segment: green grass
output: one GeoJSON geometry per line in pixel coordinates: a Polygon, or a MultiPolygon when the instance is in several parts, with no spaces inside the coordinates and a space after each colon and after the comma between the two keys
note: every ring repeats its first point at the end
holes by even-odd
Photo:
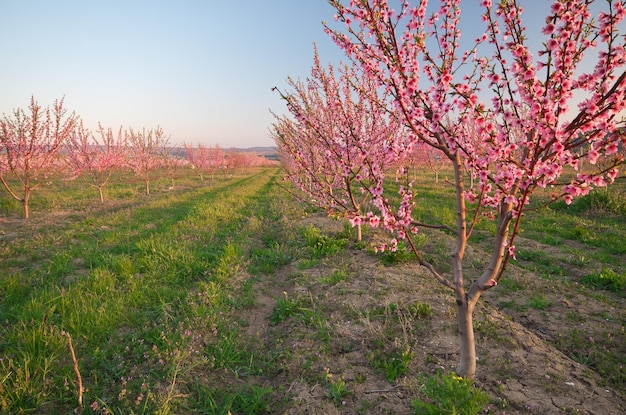
{"type": "Polygon", "coordinates": [[[302,235],[308,248],[309,256],[314,259],[317,259],[329,256],[335,254],[348,246],[349,241],[344,233],[340,233],[334,236],[330,236],[325,234],[318,228],[312,225],[309,225],[301,230],[302,235]]]}
{"type": "MultiPolygon", "coordinates": [[[[266,226],[276,219],[274,208],[269,206],[267,193],[276,190],[269,170],[251,175],[224,180],[211,186],[189,186],[183,191],[158,194],[154,186],[152,197],[108,210],[95,207],[99,215],[78,217],[57,227],[53,235],[45,231],[30,238],[19,238],[3,248],[3,262],[8,258],[10,266],[2,275],[0,294],[3,324],[1,328],[0,403],[3,414],[42,410],[69,412],[76,406],[78,390],[63,331],[71,333],[84,382],[88,387],[83,396],[84,401],[114,413],[168,413],[186,405],[177,396],[186,394],[177,381],[197,365],[209,365],[239,374],[257,372],[263,364],[240,340],[238,327],[229,317],[231,309],[251,304],[253,280],[243,272],[249,267],[255,272],[268,270],[267,259],[253,256],[248,263],[248,251],[263,252],[263,240],[272,241],[276,227],[266,226]],[[199,334],[209,332],[212,338],[203,350],[198,342],[199,334]],[[270,230],[261,239],[248,230],[256,227],[256,233],[270,230]]],[[[67,191],[68,200],[57,197],[49,204],[43,196],[33,209],[67,206],[80,196],[67,191]]],[[[247,408],[245,401],[233,407],[247,408]]]]}
{"type": "Polygon", "coordinates": [[[454,414],[463,415],[474,415],[480,413],[489,402],[490,398],[487,394],[475,388],[472,383],[451,373],[442,373],[424,379],[421,391],[421,398],[414,400],[414,404],[415,414],[442,415],[454,414]]]}
{"type": "Polygon", "coordinates": [[[193,389],[195,397],[190,400],[187,410],[191,413],[199,413],[209,415],[221,415],[230,413],[234,414],[253,415],[271,413],[273,397],[271,388],[266,388],[252,385],[251,387],[229,392],[219,388],[213,388],[200,384],[196,384],[193,389]]]}
{"type": "MultiPolygon", "coordinates": [[[[362,315],[382,328],[369,339],[342,338],[334,318],[351,304],[324,304],[325,299],[303,294],[278,295],[266,321],[268,342],[250,342],[245,332],[254,328],[246,313],[258,301],[257,283],[274,279],[291,262],[299,275],[286,277],[290,285],[305,280],[336,296],[347,285],[362,278],[359,267],[344,256],[353,243],[353,228],[334,234],[314,225],[290,226],[284,219],[293,211],[301,212],[302,206],[289,202],[276,170],[255,170],[202,183],[193,177],[180,177],[174,190],[167,181],[154,181],[150,198],[143,195],[143,185],[123,172],[107,189],[107,201],[101,205],[93,192],[65,183],[43,188],[34,195],[30,213],[37,222],[19,222],[20,206],[0,195],[0,214],[21,225],[14,234],[0,233],[0,408],[1,413],[70,413],[77,412],[78,382],[65,333],[71,334],[84,386],[83,413],[229,413],[254,414],[289,408],[289,389],[277,380],[322,386],[322,399],[338,406],[352,399],[354,382],[362,381],[365,375],[356,372],[354,379],[337,374],[328,380],[321,373],[338,354],[364,352],[365,360],[381,380],[399,384],[405,376],[423,380],[414,404],[415,413],[434,413],[436,405],[467,414],[484,403],[477,389],[446,375],[425,376],[407,342],[402,343],[402,330],[419,340],[428,327],[433,311],[428,303],[417,300],[391,302],[351,314],[344,324],[362,324],[362,315]],[[58,211],[67,213],[45,221],[40,219],[58,211]],[[317,352],[300,356],[298,346],[317,352]]],[[[625,231],[618,198],[610,192],[603,199],[586,202],[588,207],[556,205],[528,212],[522,236],[552,247],[554,252],[519,247],[517,265],[573,283],[579,294],[605,298],[624,295],[623,259],[625,231]],[[576,280],[567,273],[568,266],[590,267],[586,277],[576,280]]],[[[601,373],[610,385],[623,384],[625,371],[614,372],[624,358],[619,333],[606,333],[599,329],[597,333],[565,332],[554,343],[571,357],[601,373]]],[[[418,213],[421,220],[447,222],[456,216],[447,198],[452,187],[427,179],[419,193],[418,213]]],[[[549,310],[553,305],[546,296],[505,275],[496,289],[519,294],[519,300],[503,304],[513,310],[549,310]]],[[[426,257],[449,263],[448,240],[419,234],[417,241],[426,257]]],[[[381,275],[390,267],[416,266],[405,249],[382,257],[381,275]]],[[[482,219],[473,242],[489,242],[493,232],[493,223],[482,219]]],[[[477,330],[493,338],[489,325],[477,323],[477,330]]],[[[574,312],[566,318],[578,321],[580,316],[574,312]]]]}
{"type": "Polygon", "coordinates": [[[626,287],[626,272],[619,274],[612,269],[604,268],[598,273],[590,274],[583,278],[581,282],[586,285],[591,287],[610,291],[624,295],[626,287]]]}
{"type": "Polygon", "coordinates": [[[375,350],[370,357],[370,364],[375,368],[382,372],[389,383],[393,383],[400,378],[408,374],[410,365],[413,359],[413,352],[408,348],[403,350],[396,349],[390,350],[375,350]]]}

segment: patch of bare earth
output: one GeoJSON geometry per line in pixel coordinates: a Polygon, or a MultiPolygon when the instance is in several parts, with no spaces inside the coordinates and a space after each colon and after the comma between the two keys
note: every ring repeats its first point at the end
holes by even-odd
{"type": "MultiPolygon", "coordinates": [[[[276,391],[274,413],[307,414],[413,414],[411,400],[422,397],[422,375],[453,371],[457,363],[459,350],[456,323],[456,308],[452,293],[438,284],[414,262],[384,267],[377,257],[363,250],[349,248],[306,269],[295,262],[257,283],[255,305],[243,311],[248,322],[247,334],[250,342],[273,356],[274,372],[252,380],[276,391]],[[408,349],[413,355],[406,373],[390,381],[374,363],[381,352],[398,353],[408,349]],[[286,294],[290,298],[297,299],[302,309],[310,311],[272,325],[269,320],[277,301],[286,294]],[[329,397],[331,383],[344,380],[349,392],[338,403],[329,397]],[[415,304],[425,304],[432,310],[432,314],[420,315],[413,312],[415,304]],[[328,276],[338,269],[347,276],[342,282],[329,282],[328,276]],[[316,315],[307,323],[301,315],[316,315]]],[[[584,334],[601,326],[616,334],[615,345],[625,357],[623,332],[624,308],[619,299],[609,305],[580,295],[576,289],[555,281],[544,280],[527,272],[512,268],[510,277],[518,281],[523,288],[515,291],[497,287],[486,294],[475,311],[475,321],[479,362],[476,384],[493,398],[485,412],[495,414],[616,414],[626,411],[624,391],[609,387],[597,373],[553,346],[559,335],[578,328],[584,334]],[[527,307],[501,307],[512,302],[525,303],[525,298],[537,290],[543,291],[550,306],[542,311],[527,307]],[[606,313],[616,313],[613,321],[602,320],[606,313]],[[578,318],[567,318],[574,309],[578,318]]],[[[336,221],[319,216],[312,219],[324,231],[338,226],[336,221]]]]}

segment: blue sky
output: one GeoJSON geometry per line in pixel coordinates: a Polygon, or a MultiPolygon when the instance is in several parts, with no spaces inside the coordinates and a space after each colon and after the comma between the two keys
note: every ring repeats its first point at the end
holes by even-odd
{"type": "Polygon", "coordinates": [[[171,137],[171,142],[239,147],[273,145],[268,130],[273,119],[268,109],[283,113],[284,105],[271,87],[284,86],[286,77],[307,77],[312,64],[313,42],[317,43],[324,61],[343,59],[343,54],[323,31],[322,20],[332,21],[334,12],[325,0],[203,0],[164,1],[160,0],[0,0],[0,37],[3,41],[0,69],[0,114],[10,115],[15,107],[26,108],[32,94],[40,104],[47,105],[64,96],[66,106],[81,116],[88,127],[95,130],[99,121],[115,130],[120,126],[137,128],[161,126],[171,137]]]}
{"type": "MultiPolygon", "coordinates": [[[[15,107],[26,108],[32,95],[43,105],[51,105],[55,99],[65,96],[65,106],[80,115],[88,128],[96,129],[98,122],[115,130],[119,127],[153,128],[159,125],[170,135],[172,144],[217,145],[224,147],[246,147],[275,145],[269,136],[269,128],[274,119],[268,110],[283,113],[286,106],[271,89],[274,85],[286,89],[286,77],[303,78],[309,75],[313,56],[313,44],[317,43],[323,63],[346,60],[345,55],[323,31],[322,20],[334,24],[334,9],[323,0],[0,0],[0,38],[3,42],[0,63],[0,114],[10,115],[15,107]]],[[[522,1],[526,8],[527,34],[540,33],[548,2],[543,0],[522,1]]],[[[463,9],[470,22],[480,22],[479,0],[470,0],[463,9]]],[[[473,40],[481,26],[473,24],[461,30],[473,40]]]]}

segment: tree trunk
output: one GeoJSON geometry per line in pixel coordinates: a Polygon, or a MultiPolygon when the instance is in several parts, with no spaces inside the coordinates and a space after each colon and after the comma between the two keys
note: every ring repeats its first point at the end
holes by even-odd
{"type": "Polygon", "coordinates": [[[357,242],[361,242],[362,240],[362,227],[360,223],[356,225],[356,240],[357,242]]]}
{"type": "Polygon", "coordinates": [[[147,196],[151,195],[150,194],[150,191],[149,180],[145,179],[145,191],[147,196]]]}
{"type": "Polygon", "coordinates": [[[466,299],[462,304],[458,304],[458,323],[460,339],[460,360],[456,370],[457,375],[461,376],[469,380],[474,380],[476,372],[476,363],[477,365],[475,342],[473,323],[473,311],[475,303],[469,302],[466,299]]]}
{"type": "Polygon", "coordinates": [[[104,203],[104,198],[102,186],[99,186],[98,188],[100,200],[101,203],[104,203]]]}
{"type": "Polygon", "coordinates": [[[30,197],[31,189],[27,187],[25,187],[24,192],[24,196],[22,200],[23,208],[23,215],[24,219],[28,219],[29,217],[29,201],[30,197]]]}

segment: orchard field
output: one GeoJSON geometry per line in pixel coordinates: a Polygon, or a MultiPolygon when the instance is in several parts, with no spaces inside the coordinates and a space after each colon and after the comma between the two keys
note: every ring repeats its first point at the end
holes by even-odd
{"type": "MultiPolygon", "coordinates": [[[[381,414],[448,413],[537,414],[614,414],[626,412],[626,268],[626,186],[623,177],[607,190],[599,189],[567,206],[561,202],[527,212],[513,261],[498,286],[484,294],[475,313],[479,369],[474,386],[452,374],[459,357],[454,296],[421,268],[407,251],[377,253],[371,248],[388,237],[378,229],[364,228],[362,242],[355,242],[354,231],[345,220],[331,218],[305,201],[276,168],[246,168],[200,180],[196,174],[154,182],[149,197],[133,175],[116,172],[101,203],[93,190],[76,182],[55,182],[38,188],[31,201],[31,219],[22,219],[20,205],[0,192],[0,412],[10,414],[381,414]]],[[[417,172],[416,216],[434,223],[455,214],[447,193],[455,192],[443,170],[436,184],[432,172],[417,172]]],[[[427,228],[417,240],[430,261],[446,272],[452,236],[427,228]]],[[[482,268],[487,259],[480,246],[494,235],[493,223],[480,221],[468,256],[466,275],[482,268]]]]}

